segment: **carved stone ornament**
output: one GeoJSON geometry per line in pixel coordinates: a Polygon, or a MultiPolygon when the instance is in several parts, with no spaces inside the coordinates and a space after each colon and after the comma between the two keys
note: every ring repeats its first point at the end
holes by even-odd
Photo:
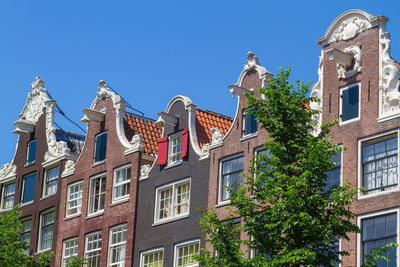
{"type": "Polygon", "coordinates": [[[212,140],[211,145],[213,146],[222,144],[223,135],[222,134],[220,130],[216,128],[212,128],[211,130],[212,136],[212,140]]]}
{"type": "Polygon", "coordinates": [[[67,160],[65,163],[64,169],[62,173],[62,177],[66,177],[74,174],[75,168],[75,162],[71,160],[67,160]]]}
{"type": "Polygon", "coordinates": [[[46,108],[46,134],[48,149],[44,156],[44,160],[45,162],[41,165],[45,165],[51,162],[62,158],[66,156],[70,156],[70,150],[67,145],[66,141],[56,141],[55,132],[56,130],[54,126],[54,118],[55,100],[48,100],[45,102],[46,108]]]}
{"type": "Polygon", "coordinates": [[[2,166],[0,170],[0,181],[4,180],[9,178],[16,177],[16,169],[17,169],[16,165],[15,165],[8,163],[3,165],[2,166]]]}
{"type": "Polygon", "coordinates": [[[48,99],[47,90],[43,87],[44,81],[40,79],[39,74],[31,85],[33,89],[30,93],[28,93],[27,101],[22,111],[19,115],[19,118],[36,123],[38,119],[39,119],[43,112],[43,108],[45,107],[45,103],[48,99]]]}
{"type": "Polygon", "coordinates": [[[200,156],[199,160],[201,160],[209,158],[209,151],[211,147],[210,143],[208,143],[204,145],[203,146],[201,149],[200,156]]]}
{"type": "Polygon", "coordinates": [[[359,45],[353,45],[344,49],[344,53],[346,53],[354,57],[353,58],[354,64],[352,69],[346,70],[347,66],[339,62],[337,62],[337,66],[336,64],[338,75],[338,79],[345,79],[353,76],[361,72],[362,68],[361,65],[362,61],[361,50],[359,45]]]}
{"type": "Polygon", "coordinates": [[[143,135],[139,133],[139,134],[134,135],[129,143],[129,147],[126,148],[124,153],[125,155],[138,151],[142,151],[144,147],[143,146],[143,135]]]}
{"type": "Polygon", "coordinates": [[[258,58],[253,52],[249,51],[247,54],[247,61],[243,68],[244,68],[239,78],[239,80],[236,85],[240,87],[245,75],[249,72],[255,70],[257,71],[262,82],[262,87],[265,87],[268,78],[272,77],[272,73],[268,72],[266,68],[260,65],[259,66],[259,62],[258,58]]]}
{"type": "Polygon", "coordinates": [[[115,110],[116,110],[117,115],[118,117],[120,111],[125,109],[125,103],[119,95],[111,91],[109,87],[104,80],[100,80],[99,82],[98,91],[94,100],[91,106],[92,110],[96,104],[100,101],[106,98],[111,98],[113,101],[115,110]]]}
{"type": "Polygon", "coordinates": [[[399,77],[399,70],[397,66],[395,61],[391,57],[391,45],[390,34],[387,32],[385,32],[380,35],[381,68],[380,75],[381,73],[380,82],[380,99],[382,108],[381,109],[380,116],[392,115],[395,113],[399,113],[400,109],[399,77]]]}
{"type": "Polygon", "coordinates": [[[371,26],[370,22],[359,17],[353,17],[347,20],[346,20],[341,23],[333,34],[329,42],[330,43],[339,41],[344,40],[349,40],[357,36],[359,33],[371,28],[371,26]]]}
{"type": "Polygon", "coordinates": [[[143,179],[148,178],[149,173],[151,169],[151,168],[150,164],[145,164],[147,165],[142,165],[140,171],[140,179],[143,179]]]}
{"type": "MultiPolygon", "coordinates": [[[[321,55],[319,58],[318,76],[318,80],[312,87],[310,97],[315,98],[322,100],[322,91],[323,71],[323,64],[324,56],[323,58],[324,53],[325,52],[321,51],[321,55]]],[[[322,114],[320,113],[318,114],[314,114],[312,118],[317,122],[316,128],[313,130],[312,134],[316,136],[317,135],[319,134],[321,128],[322,122],[322,114]]],[[[310,108],[314,110],[316,110],[322,112],[322,102],[320,101],[318,102],[311,102],[310,104],[310,108]]]]}

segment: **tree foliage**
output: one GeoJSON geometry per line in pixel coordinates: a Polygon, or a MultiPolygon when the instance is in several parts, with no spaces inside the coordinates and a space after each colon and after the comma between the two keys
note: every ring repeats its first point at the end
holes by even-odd
{"type": "Polygon", "coordinates": [[[361,230],[349,220],[355,217],[349,208],[357,191],[350,188],[348,183],[341,187],[326,188],[325,180],[327,177],[326,173],[334,167],[331,158],[343,148],[331,143],[330,129],[337,121],[324,123],[318,135],[311,134],[317,125],[313,117],[321,111],[306,109],[305,104],[318,99],[308,97],[309,85],[298,81],[296,86],[289,84],[289,67],[270,80],[266,88],[259,91],[265,96],[261,98],[248,94],[248,106],[257,117],[261,127],[267,131],[269,139],[264,146],[270,156],[260,155],[254,159],[254,166],[248,170],[247,180],[238,192],[232,192],[231,204],[234,216],[242,218],[242,229],[251,237],[250,241],[233,241],[232,232],[219,222],[215,214],[211,212],[203,218],[202,225],[218,255],[212,257],[208,251],[203,250],[204,256],[199,257],[202,263],[209,266],[218,266],[222,262],[233,262],[241,264],[231,266],[329,266],[340,261],[340,255],[348,255],[346,251],[336,252],[335,248],[339,238],[349,240],[348,233],[357,233],[361,230]],[[239,242],[244,242],[249,252],[253,251],[256,256],[250,259],[245,259],[238,246],[239,242]]]}
{"type": "Polygon", "coordinates": [[[8,212],[0,214],[0,266],[15,267],[21,267],[28,266],[35,267],[44,266],[48,265],[50,261],[54,255],[54,251],[47,254],[42,253],[37,261],[33,261],[33,257],[25,253],[28,248],[29,250],[29,245],[21,241],[20,237],[21,235],[22,225],[20,221],[21,213],[18,209],[18,205],[8,212]]]}

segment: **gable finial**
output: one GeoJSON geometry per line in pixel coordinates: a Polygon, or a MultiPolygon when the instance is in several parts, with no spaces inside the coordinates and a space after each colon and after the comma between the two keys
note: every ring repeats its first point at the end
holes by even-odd
{"type": "Polygon", "coordinates": [[[33,89],[39,89],[44,88],[43,86],[44,82],[45,81],[41,80],[39,75],[37,75],[34,82],[31,85],[33,89]]]}

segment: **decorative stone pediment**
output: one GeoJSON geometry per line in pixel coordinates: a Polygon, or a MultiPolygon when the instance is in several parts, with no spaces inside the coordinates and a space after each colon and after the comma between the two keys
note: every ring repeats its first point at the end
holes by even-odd
{"type": "Polygon", "coordinates": [[[349,40],[357,36],[359,33],[371,28],[371,25],[369,21],[360,17],[356,16],[354,16],[342,22],[341,23],[337,28],[333,34],[329,42],[331,43],[343,40],[349,40]]]}
{"type": "Polygon", "coordinates": [[[259,64],[259,62],[258,58],[253,52],[249,51],[247,54],[247,57],[246,64],[244,64],[242,73],[240,75],[238,81],[235,85],[239,88],[241,87],[243,81],[246,74],[250,72],[255,70],[258,73],[262,83],[262,87],[265,87],[268,78],[272,77],[272,73],[271,73],[264,67],[259,64]]]}
{"type": "Polygon", "coordinates": [[[129,147],[126,148],[124,152],[124,156],[125,155],[135,152],[139,151],[143,151],[143,135],[139,133],[139,134],[134,135],[129,143],[129,147]]]}
{"type": "Polygon", "coordinates": [[[111,91],[109,87],[105,82],[104,80],[100,80],[99,83],[98,90],[96,94],[96,97],[92,103],[91,107],[89,108],[93,110],[97,103],[106,98],[111,98],[113,102],[117,115],[119,115],[119,113],[122,109],[124,112],[126,103],[125,102],[119,95],[114,92],[111,91]]]}
{"type": "Polygon", "coordinates": [[[16,176],[16,172],[17,168],[16,165],[15,165],[9,163],[2,165],[2,166],[0,170],[0,182],[6,181],[7,180],[14,179],[16,176]]]}

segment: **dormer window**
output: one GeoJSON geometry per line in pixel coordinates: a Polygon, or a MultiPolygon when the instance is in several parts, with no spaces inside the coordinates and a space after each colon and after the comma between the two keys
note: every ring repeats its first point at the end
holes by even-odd
{"type": "Polygon", "coordinates": [[[251,113],[251,109],[245,109],[243,112],[243,129],[242,136],[244,137],[253,135],[257,133],[258,131],[258,123],[256,119],[256,115],[251,113]]]}
{"type": "Polygon", "coordinates": [[[107,139],[107,132],[102,132],[96,136],[95,143],[95,150],[94,161],[95,163],[102,162],[106,159],[106,155],[107,139]]]}
{"type": "Polygon", "coordinates": [[[180,162],[181,161],[182,145],[182,133],[180,132],[173,135],[169,136],[169,140],[168,157],[168,165],[172,165],[180,162]]]}
{"type": "Polygon", "coordinates": [[[168,137],[158,138],[158,146],[157,165],[165,165],[172,166],[181,162],[182,158],[186,158],[188,155],[188,129],[184,129],[184,130],[177,132],[173,134],[168,137]]]}
{"type": "Polygon", "coordinates": [[[29,165],[34,164],[36,159],[36,146],[37,140],[33,140],[28,143],[27,153],[27,157],[26,164],[29,165]]]}
{"type": "Polygon", "coordinates": [[[359,108],[360,110],[359,102],[360,96],[359,83],[355,84],[354,84],[341,88],[340,91],[340,96],[341,100],[340,109],[340,123],[346,123],[355,121],[359,120],[359,108]]]}

